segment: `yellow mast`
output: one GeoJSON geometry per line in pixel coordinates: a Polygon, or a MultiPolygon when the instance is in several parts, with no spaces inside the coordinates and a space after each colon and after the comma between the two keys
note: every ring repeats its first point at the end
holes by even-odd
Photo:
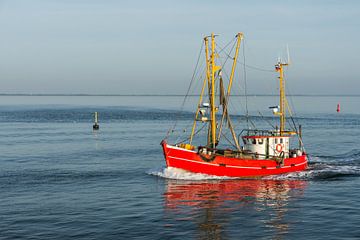
{"type": "Polygon", "coordinates": [[[285,96],[285,90],[284,71],[283,66],[288,66],[288,63],[282,63],[280,60],[277,65],[275,67],[277,72],[279,72],[279,80],[280,98],[280,109],[278,113],[278,114],[280,117],[280,135],[283,135],[285,131],[286,115],[286,110],[285,105],[286,101],[285,96]]]}
{"type": "Polygon", "coordinates": [[[227,91],[227,98],[229,97],[232,85],[234,75],[237,61],[238,54],[240,46],[241,41],[243,38],[243,33],[239,33],[236,35],[237,39],[237,43],[235,53],[234,59],[231,72],[229,83],[227,91]]]}
{"type": "Polygon", "coordinates": [[[211,112],[211,143],[213,148],[217,147],[216,146],[216,116],[215,97],[215,36],[213,32],[211,35],[211,58],[210,62],[211,66],[211,94],[210,98],[211,112]]]}

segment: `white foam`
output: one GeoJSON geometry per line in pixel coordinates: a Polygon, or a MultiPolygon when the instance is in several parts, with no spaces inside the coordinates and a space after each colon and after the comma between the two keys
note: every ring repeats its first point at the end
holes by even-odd
{"type": "Polygon", "coordinates": [[[311,160],[311,162],[322,162],[322,159],[320,157],[316,156],[312,156],[308,158],[310,159],[308,160],[311,160]]]}
{"type": "Polygon", "coordinates": [[[291,179],[295,180],[297,179],[301,180],[322,179],[330,178],[337,175],[343,175],[360,174],[360,167],[358,166],[340,166],[321,164],[317,164],[317,165],[304,171],[297,172],[293,172],[280,175],[274,175],[263,178],[265,179],[282,180],[291,179]]]}
{"type": "MultiPolygon", "coordinates": [[[[360,166],[348,166],[330,165],[322,163],[316,163],[304,171],[294,172],[278,175],[273,175],[264,177],[261,179],[280,180],[303,180],[324,179],[333,177],[337,175],[352,175],[350,174],[360,175],[360,166]]],[[[238,179],[236,178],[227,177],[221,176],[223,177],[218,176],[196,173],[189,172],[182,169],[170,167],[161,167],[156,169],[152,169],[147,172],[148,174],[160,177],[169,179],[186,180],[196,180],[194,181],[203,180],[213,180],[234,179],[238,179]]]]}
{"type": "Polygon", "coordinates": [[[170,167],[161,167],[163,168],[150,170],[146,173],[164,178],[170,179],[187,180],[208,180],[215,179],[219,180],[226,179],[232,179],[234,178],[227,177],[223,177],[211,175],[196,173],[189,172],[182,169],[170,167]]]}
{"type": "Polygon", "coordinates": [[[263,177],[263,179],[270,180],[303,180],[312,179],[318,174],[314,171],[310,170],[306,170],[304,171],[294,172],[277,175],[274,175],[263,177]]]}

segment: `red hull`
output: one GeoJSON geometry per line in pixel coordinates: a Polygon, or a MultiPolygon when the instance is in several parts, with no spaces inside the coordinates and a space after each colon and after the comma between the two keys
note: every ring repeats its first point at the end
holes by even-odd
{"type": "Polygon", "coordinates": [[[259,177],[269,175],[273,175],[305,170],[307,167],[307,158],[305,154],[304,155],[292,158],[285,158],[282,165],[280,165],[273,160],[249,159],[243,159],[219,156],[217,156],[212,162],[207,162],[202,159],[196,151],[188,150],[170,145],[163,141],[162,145],[167,166],[169,167],[173,167],[182,169],[196,173],[201,173],[210,175],[234,177],[259,177]]]}

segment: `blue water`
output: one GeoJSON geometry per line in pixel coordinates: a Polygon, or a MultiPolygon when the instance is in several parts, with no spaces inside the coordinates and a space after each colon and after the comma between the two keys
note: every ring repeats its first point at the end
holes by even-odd
{"type": "MultiPolygon", "coordinates": [[[[163,104],[151,104],[151,99],[98,97],[93,99],[77,97],[74,102],[67,97],[1,97],[0,116],[0,215],[0,239],[360,239],[360,113],[356,107],[344,107],[344,112],[337,114],[332,103],[326,109],[322,100],[312,101],[314,105],[300,107],[297,116],[303,127],[304,142],[311,161],[308,171],[254,180],[229,179],[189,173],[173,168],[165,169],[160,142],[177,118],[179,127],[186,126],[193,116],[189,114],[177,115],[174,98],[168,97],[158,97],[154,100],[163,104]],[[100,131],[92,132],[92,114],[95,110],[100,113],[100,131]]],[[[354,97],[351,101],[360,103],[360,98],[354,97]]]]}

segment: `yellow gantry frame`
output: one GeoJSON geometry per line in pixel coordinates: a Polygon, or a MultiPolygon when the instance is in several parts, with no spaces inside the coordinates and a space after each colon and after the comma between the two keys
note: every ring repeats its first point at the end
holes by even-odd
{"type": "MultiPolygon", "coordinates": [[[[212,33],[210,37],[211,39],[211,54],[209,59],[209,48],[208,37],[204,38],[205,45],[206,61],[206,77],[204,80],[202,88],[194,121],[190,137],[190,144],[192,143],[194,134],[195,134],[196,122],[198,120],[199,110],[200,110],[204,92],[206,86],[206,82],[208,83],[208,87],[210,102],[210,119],[209,132],[208,145],[215,149],[217,140],[216,137],[216,112],[217,110],[215,104],[215,73],[221,69],[221,67],[215,65],[215,59],[216,55],[215,50],[215,35],[212,33]]],[[[237,42],[234,59],[231,72],[230,79],[227,91],[226,100],[228,100],[230,94],[233,81],[236,64],[241,41],[243,37],[243,33],[239,33],[235,36],[237,37],[237,42]]],[[[239,149],[240,147],[230,120],[228,116],[229,125],[237,148],[239,149]]],[[[221,126],[223,122],[226,114],[228,117],[227,110],[227,106],[225,106],[223,114],[221,124],[221,126]]],[[[221,127],[219,133],[219,139],[221,132],[221,127]]]]}
{"type": "Polygon", "coordinates": [[[226,115],[229,124],[230,130],[234,140],[236,146],[238,150],[240,150],[240,146],[234,130],[229,116],[228,113],[227,105],[230,94],[234,76],[239,50],[241,41],[243,38],[243,33],[239,33],[235,36],[237,37],[237,41],[234,59],[233,58],[233,63],[227,91],[226,98],[225,108],[224,108],[222,117],[218,136],[218,140],[220,140],[222,129],[223,122],[226,115]]]}

